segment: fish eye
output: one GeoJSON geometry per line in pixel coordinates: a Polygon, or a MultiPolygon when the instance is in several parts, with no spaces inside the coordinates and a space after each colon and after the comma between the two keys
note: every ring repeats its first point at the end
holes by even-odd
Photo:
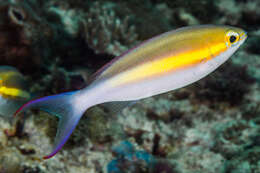
{"type": "Polygon", "coordinates": [[[228,31],[225,37],[226,45],[229,47],[232,45],[236,44],[239,40],[239,34],[237,32],[233,31],[228,31]]]}
{"type": "Polygon", "coordinates": [[[236,41],[237,37],[233,35],[232,36],[231,35],[229,39],[230,43],[234,43],[236,41]]]}

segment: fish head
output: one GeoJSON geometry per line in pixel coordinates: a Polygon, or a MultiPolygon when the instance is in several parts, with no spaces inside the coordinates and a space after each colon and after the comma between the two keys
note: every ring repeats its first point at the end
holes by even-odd
{"type": "Polygon", "coordinates": [[[227,27],[224,37],[224,41],[228,49],[229,48],[237,48],[241,46],[243,44],[247,37],[247,34],[243,29],[234,27],[227,27]]]}
{"type": "Polygon", "coordinates": [[[228,51],[231,49],[234,51],[236,50],[243,44],[247,37],[247,33],[242,29],[237,27],[229,26],[219,26],[221,27],[217,27],[214,29],[212,31],[211,39],[214,40],[212,44],[212,46],[221,45],[224,47],[223,52],[228,51]],[[223,45],[224,43],[225,45],[225,46],[223,45]]]}
{"type": "Polygon", "coordinates": [[[247,37],[247,34],[243,29],[231,26],[217,26],[209,25],[211,26],[206,27],[201,30],[201,41],[203,45],[202,47],[206,46],[208,50],[208,60],[216,59],[218,65],[222,64],[223,63],[233,55],[236,51],[245,41],[247,37]]]}

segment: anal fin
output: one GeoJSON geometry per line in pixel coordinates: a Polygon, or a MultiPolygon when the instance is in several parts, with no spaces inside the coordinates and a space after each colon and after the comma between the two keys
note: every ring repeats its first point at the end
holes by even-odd
{"type": "Polygon", "coordinates": [[[110,114],[114,114],[112,115],[120,113],[124,108],[134,105],[137,101],[117,101],[115,102],[110,102],[101,104],[101,107],[104,107],[106,111],[110,114]]]}

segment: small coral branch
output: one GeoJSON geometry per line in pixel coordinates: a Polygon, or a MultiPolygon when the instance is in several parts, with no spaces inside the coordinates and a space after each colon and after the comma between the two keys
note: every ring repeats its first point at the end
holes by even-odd
{"type": "Polygon", "coordinates": [[[86,20],[82,20],[84,28],[85,38],[90,47],[94,49],[98,53],[107,53],[115,55],[119,55],[130,47],[137,43],[137,38],[138,36],[136,32],[135,26],[130,24],[130,20],[129,16],[124,17],[126,18],[121,19],[116,15],[115,11],[106,4],[102,4],[96,1],[85,16],[86,20]]]}

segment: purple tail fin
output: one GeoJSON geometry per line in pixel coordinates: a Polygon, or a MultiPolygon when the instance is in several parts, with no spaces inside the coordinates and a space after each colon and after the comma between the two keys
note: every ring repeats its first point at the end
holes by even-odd
{"type": "Polygon", "coordinates": [[[47,112],[51,114],[55,115],[59,118],[59,122],[57,132],[54,143],[54,145],[53,149],[51,153],[44,157],[44,159],[48,159],[55,155],[62,147],[66,142],[83,114],[85,110],[78,110],[72,105],[76,104],[73,102],[75,95],[78,91],[74,92],[69,92],[51,96],[44,97],[39,99],[33,100],[29,102],[24,105],[19,109],[16,111],[15,115],[19,114],[19,113],[31,108],[36,108],[47,112]]]}

